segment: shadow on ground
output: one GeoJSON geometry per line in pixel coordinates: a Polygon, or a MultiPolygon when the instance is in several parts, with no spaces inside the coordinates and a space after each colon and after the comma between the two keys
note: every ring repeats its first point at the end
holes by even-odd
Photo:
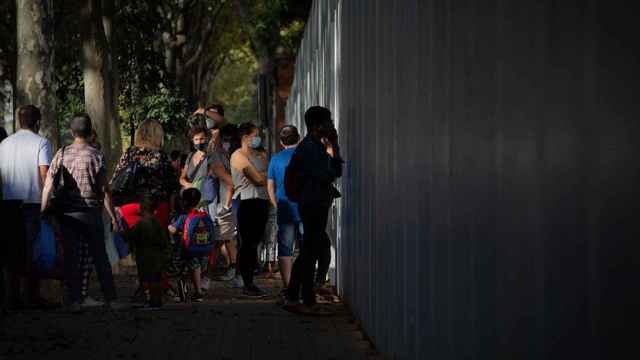
{"type": "MultiPolygon", "coordinates": [[[[362,359],[379,358],[354,321],[343,303],[336,297],[324,297],[325,306],[335,311],[335,317],[304,317],[288,313],[277,306],[280,280],[260,277],[257,284],[268,290],[270,296],[259,300],[245,299],[239,291],[222,282],[213,282],[204,303],[167,303],[161,311],[150,311],[127,309],[115,311],[99,308],[73,313],[61,310],[46,311],[28,311],[10,314],[0,326],[0,359],[150,359],[154,360],[169,359],[189,360],[196,359],[362,359]]],[[[134,275],[117,275],[118,290],[122,299],[128,299],[135,290],[134,275]]],[[[92,287],[91,294],[98,298],[99,290],[92,287]]]]}

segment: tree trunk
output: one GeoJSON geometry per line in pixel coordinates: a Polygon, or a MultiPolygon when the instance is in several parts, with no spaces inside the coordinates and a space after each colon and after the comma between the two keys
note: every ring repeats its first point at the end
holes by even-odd
{"type": "Polygon", "coordinates": [[[16,97],[17,106],[32,104],[38,107],[42,114],[40,133],[48,139],[54,148],[58,147],[59,138],[56,117],[56,105],[54,67],[54,38],[53,1],[41,0],[16,0],[17,47],[17,64],[16,97]]]}
{"type": "Polygon", "coordinates": [[[98,135],[105,157],[108,170],[112,160],[110,155],[111,133],[111,92],[108,79],[108,52],[102,19],[101,0],[83,0],[81,11],[82,23],[81,33],[85,103],[87,112],[91,118],[98,135]]]}
{"type": "Polygon", "coordinates": [[[119,75],[114,44],[113,29],[115,21],[115,0],[103,0],[103,22],[105,35],[108,51],[108,77],[107,77],[110,93],[109,97],[111,101],[110,106],[111,122],[110,120],[111,158],[115,161],[122,155],[122,142],[121,127],[118,109],[119,87],[119,75]]]}

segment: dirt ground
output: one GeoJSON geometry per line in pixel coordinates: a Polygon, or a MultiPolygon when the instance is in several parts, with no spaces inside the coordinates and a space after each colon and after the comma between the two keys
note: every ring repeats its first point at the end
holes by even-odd
{"type": "MultiPolygon", "coordinates": [[[[166,303],[162,310],[147,311],[130,308],[115,311],[102,308],[93,308],[76,314],[62,309],[46,311],[28,311],[12,313],[0,323],[0,359],[88,359],[147,359],[152,360],[177,359],[181,360],[200,359],[379,359],[380,355],[374,350],[343,303],[335,296],[322,297],[322,305],[333,310],[336,315],[329,317],[306,317],[286,312],[277,305],[280,289],[280,280],[276,273],[275,278],[258,277],[257,284],[269,292],[269,297],[258,300],[244,298],[240,291],[223,282],[212,282],[204,303],[166,303]]],[[[116,278],[120,300],[127,302],[135,290],[135,275],[122,268],[116,278]]],[[[44,287],[50,299],[59,296],[59,285],[50,283],[44,287]]],[[[99,299],[100,292],[94,279],[90,294],[99,299]]]]}

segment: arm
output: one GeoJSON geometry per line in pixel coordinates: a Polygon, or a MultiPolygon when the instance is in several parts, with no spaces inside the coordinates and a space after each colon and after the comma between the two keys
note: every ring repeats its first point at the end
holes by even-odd
{"type": "Polygon", "coordinates": [[[229,190],[225,199],[223,199],[223,203],[225,208],[230,208],[232,200],[233,192],[233,184],[231,175],[227,172],[223,165],[219,161],[215,161],[212,166],[212,171],[215,176],[222,182],[226,185],[229,190]]]}
{"type": "Polygon", "coordinates": [[[53,178],[51,172],[48,172],[45,180],[44,183],[42,194],[41,205],[41,212],[43,212],[47,209],[50,196],[51,192],[53,189],[53,178]]]}
{"type": "Polygon", "coordinates": [[[39,174],[40,188],[43,188],[46,180],[49,167],[50,166],[43,165],[38,166],[39,174]]]}
{"type": "Polygon", "coordinates": [[[331,156],[330,152],[335,155],[332,147],[330,151],[328,148],[321,149],[316,147],[307,147],[301,154],[301,165],[303,176],[313,178],[322,183],[332,183],[339,175],[336,170],[342,166],[337,167],[333,165],[337,163],[335,158],[331,156]]]}
{"type": "Polygon", "coordinates": [[[263,186],[267,185],[266,177],[266,173],[262,172],[258,172],[254,166],[252,164],[248,163],[246,167],[243,168],[243,172],[247,178],[257,186],[263,186]]]}
{"type": "Polygon", "coordinates": [[[187,176],[187,167],[186,165],[182,171],[179,182],[181,183],[179,184],[185,188],[190,188],[194,185],[192,183],[188,181],[187,176]]]}
{"type": "Polygon", "coordinates": [[[217,161],[213,163],[212,168],[212,173],[221,181],[225,183],[228,187],[233,188],[233,184],[231,175],[227,172],[223,165],[218,161],[217,161]]]}
{"type": "Polygon", "coordinates": [[[275,191],[275,184],[274,180],[270,179],[269,179],[267,183],[267,187],[270,200],[272,205],[276,208],[277,208],[277,203],[275,191]]]}
{"type": "Polygon", "coordinates": [[[254,166],[250,162],[246,157],[239,152],[235,152],[232,156],[231,161],[231,165],[236,169],[243,172],[246,177],[253,183],[258,186],[266,186],[266,174],[258,172],[254,166]]]}

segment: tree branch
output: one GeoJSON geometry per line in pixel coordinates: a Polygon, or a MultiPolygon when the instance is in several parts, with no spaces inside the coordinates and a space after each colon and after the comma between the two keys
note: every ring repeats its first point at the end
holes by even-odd
{"type": "Polygon", "coordinates": [[[205,47],[208,43],[213,33],[215,28],[214,24],[216,23],[218,17],[221,13],[225,5],[225,2],[222,2],[215,11],[212,19],[207,22],[207,27],[196,48],[195,52],[185,63],[185,69],[189,69],[195,65],[204,50],[205,47]]]}

